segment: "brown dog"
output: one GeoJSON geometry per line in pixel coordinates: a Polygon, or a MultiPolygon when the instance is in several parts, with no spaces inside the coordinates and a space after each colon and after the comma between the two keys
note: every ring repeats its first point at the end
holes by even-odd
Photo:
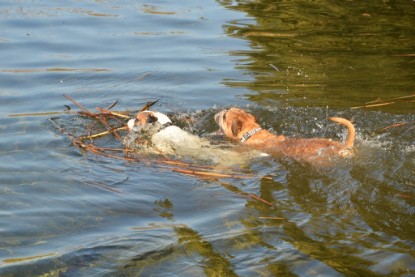
{"type": "Polygon", "coordinates": [[[280,155],[292,157],[297,160],[301,160],[313,163],[326,162],[337,156],[344,157],[350,157],[354,155],[353,146],[355,138],[355,129],[352,123],[344,118],[336,117],[331,117],[330,120],[345,125],[349,132],[347,140],[343,143],[324,138],[291,138],[280,135],[273,134],[266,130],[262,129],[256,121],[255,116],[243,110],[236,108],[232,108],[220,112],[215,115],[216,122],[227,137],[237,140],[245,144],[272,155],[280,155]]]}

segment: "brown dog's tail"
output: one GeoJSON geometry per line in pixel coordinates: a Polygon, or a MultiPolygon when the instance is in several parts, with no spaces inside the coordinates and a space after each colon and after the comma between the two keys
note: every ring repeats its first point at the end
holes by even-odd
{"type": "Polygon", "coordinates": [[[348,120],[343,118],[337,117],[330,117],[329,119],[332,121],[345,125],[347,128],[349,133],[345,143],[344,146],[344,148],[349,148],[353,147],[355,139],[355,129],[353,124],[348,120]]]}

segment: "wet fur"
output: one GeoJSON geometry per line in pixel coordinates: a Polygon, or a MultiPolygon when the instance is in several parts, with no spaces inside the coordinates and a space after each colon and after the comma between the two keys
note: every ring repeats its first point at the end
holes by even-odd
{"type": "Polygon", "coordinates": [[[170,119],[162,113],[150,111],[138,112],[136,117],[128,122],[130,132],[124,141],[126,146],[137,150],[141,152],[145,152],[155,154],[171,155],[181,159],[191,159],[197,161],[206,161],[214,164],[223,165],[230,165],[245,164],[248,160],[257,157],[261,157],[259,151],[235,151],[231,149],[232,145],[211,145],[208,140],[201,138],[183,130],[177,126],[171,125],[166,126],[165,123],[171,123],[170,119]]]}
{"type": "MultiPolygon", "coordinates": [[[[330,120],[344,125],[348,128],[349,134],[347,139],[344,145],[340,142],[324,138],[292,138],[281,135],[273,134],[266,130],[262,130],[256,133],[243,143],[251,146],[257,149],[273,155],[281,155],[291,157],[295,159],[313,163],[317,161],[328,161],[337,157],[352,157],[354,154],[353,146],[355,138],[355,129],[352,123],[344,118],[336,117],[331,117],[330,120]]],[[[219,112],[215,116],[216,122],[227,137],[236,140],[241,140],[244,134],[260,127],[256,120],[255,116],[243,110],[236,108],[233,108],[219,112]]]]}

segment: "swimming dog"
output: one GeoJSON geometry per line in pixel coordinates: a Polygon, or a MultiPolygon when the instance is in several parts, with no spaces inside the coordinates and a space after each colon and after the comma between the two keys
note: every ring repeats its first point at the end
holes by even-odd
{"type": "Polygon", "coordinates": [[[135,118],[129,120],[127,125],[130,132],[124,140],[124,143],[128,148],[137,149],[142,152],[145,151],[155,154],[171,155],[177,158],[184,159],[190,159],[198,161],[206,161],[214,164],[227,166],[244,164],[249,160],[253,158],[262,156],[266,154],[251,150],[241,152],[234,149],[236,145],[212,145],[207,139],[201,138],[186,131],[177,126],[173,125],[169,117],[162,113],[154,111],[142,111],[137,114],[135,118]]]}
{"type": "Polygon", "coordinates": [[[336,157],[351,157],[355,154],[353,148],[355,137],[355,129],[352,123],[344,118],[336,117],[328,118],[333,121],[344,125],[348,130],[348,136],[344,144],[324,138],[292,138],[281,135],[277,135],[261,128],[257,121],[255,116],[243,110],[236,108],[231,109],[222,111],[213,116],[216,122],[224,133],[226,137],[239,141],[242,143],[269,154],[279,156],[277,155],[287,156],[297,160],[306,161],[311,163],[328,161],[336,157]]]}

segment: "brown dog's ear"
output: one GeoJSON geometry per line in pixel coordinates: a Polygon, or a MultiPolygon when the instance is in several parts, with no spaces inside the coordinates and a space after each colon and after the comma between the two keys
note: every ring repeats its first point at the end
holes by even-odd
{"type": "Polygon", "coordinates": [[[242,130],[243,124],[243,122],[241,120],[235,119],[232,122],[231,129],[233,136],[237,137],[238,133],[242,130]]]}

